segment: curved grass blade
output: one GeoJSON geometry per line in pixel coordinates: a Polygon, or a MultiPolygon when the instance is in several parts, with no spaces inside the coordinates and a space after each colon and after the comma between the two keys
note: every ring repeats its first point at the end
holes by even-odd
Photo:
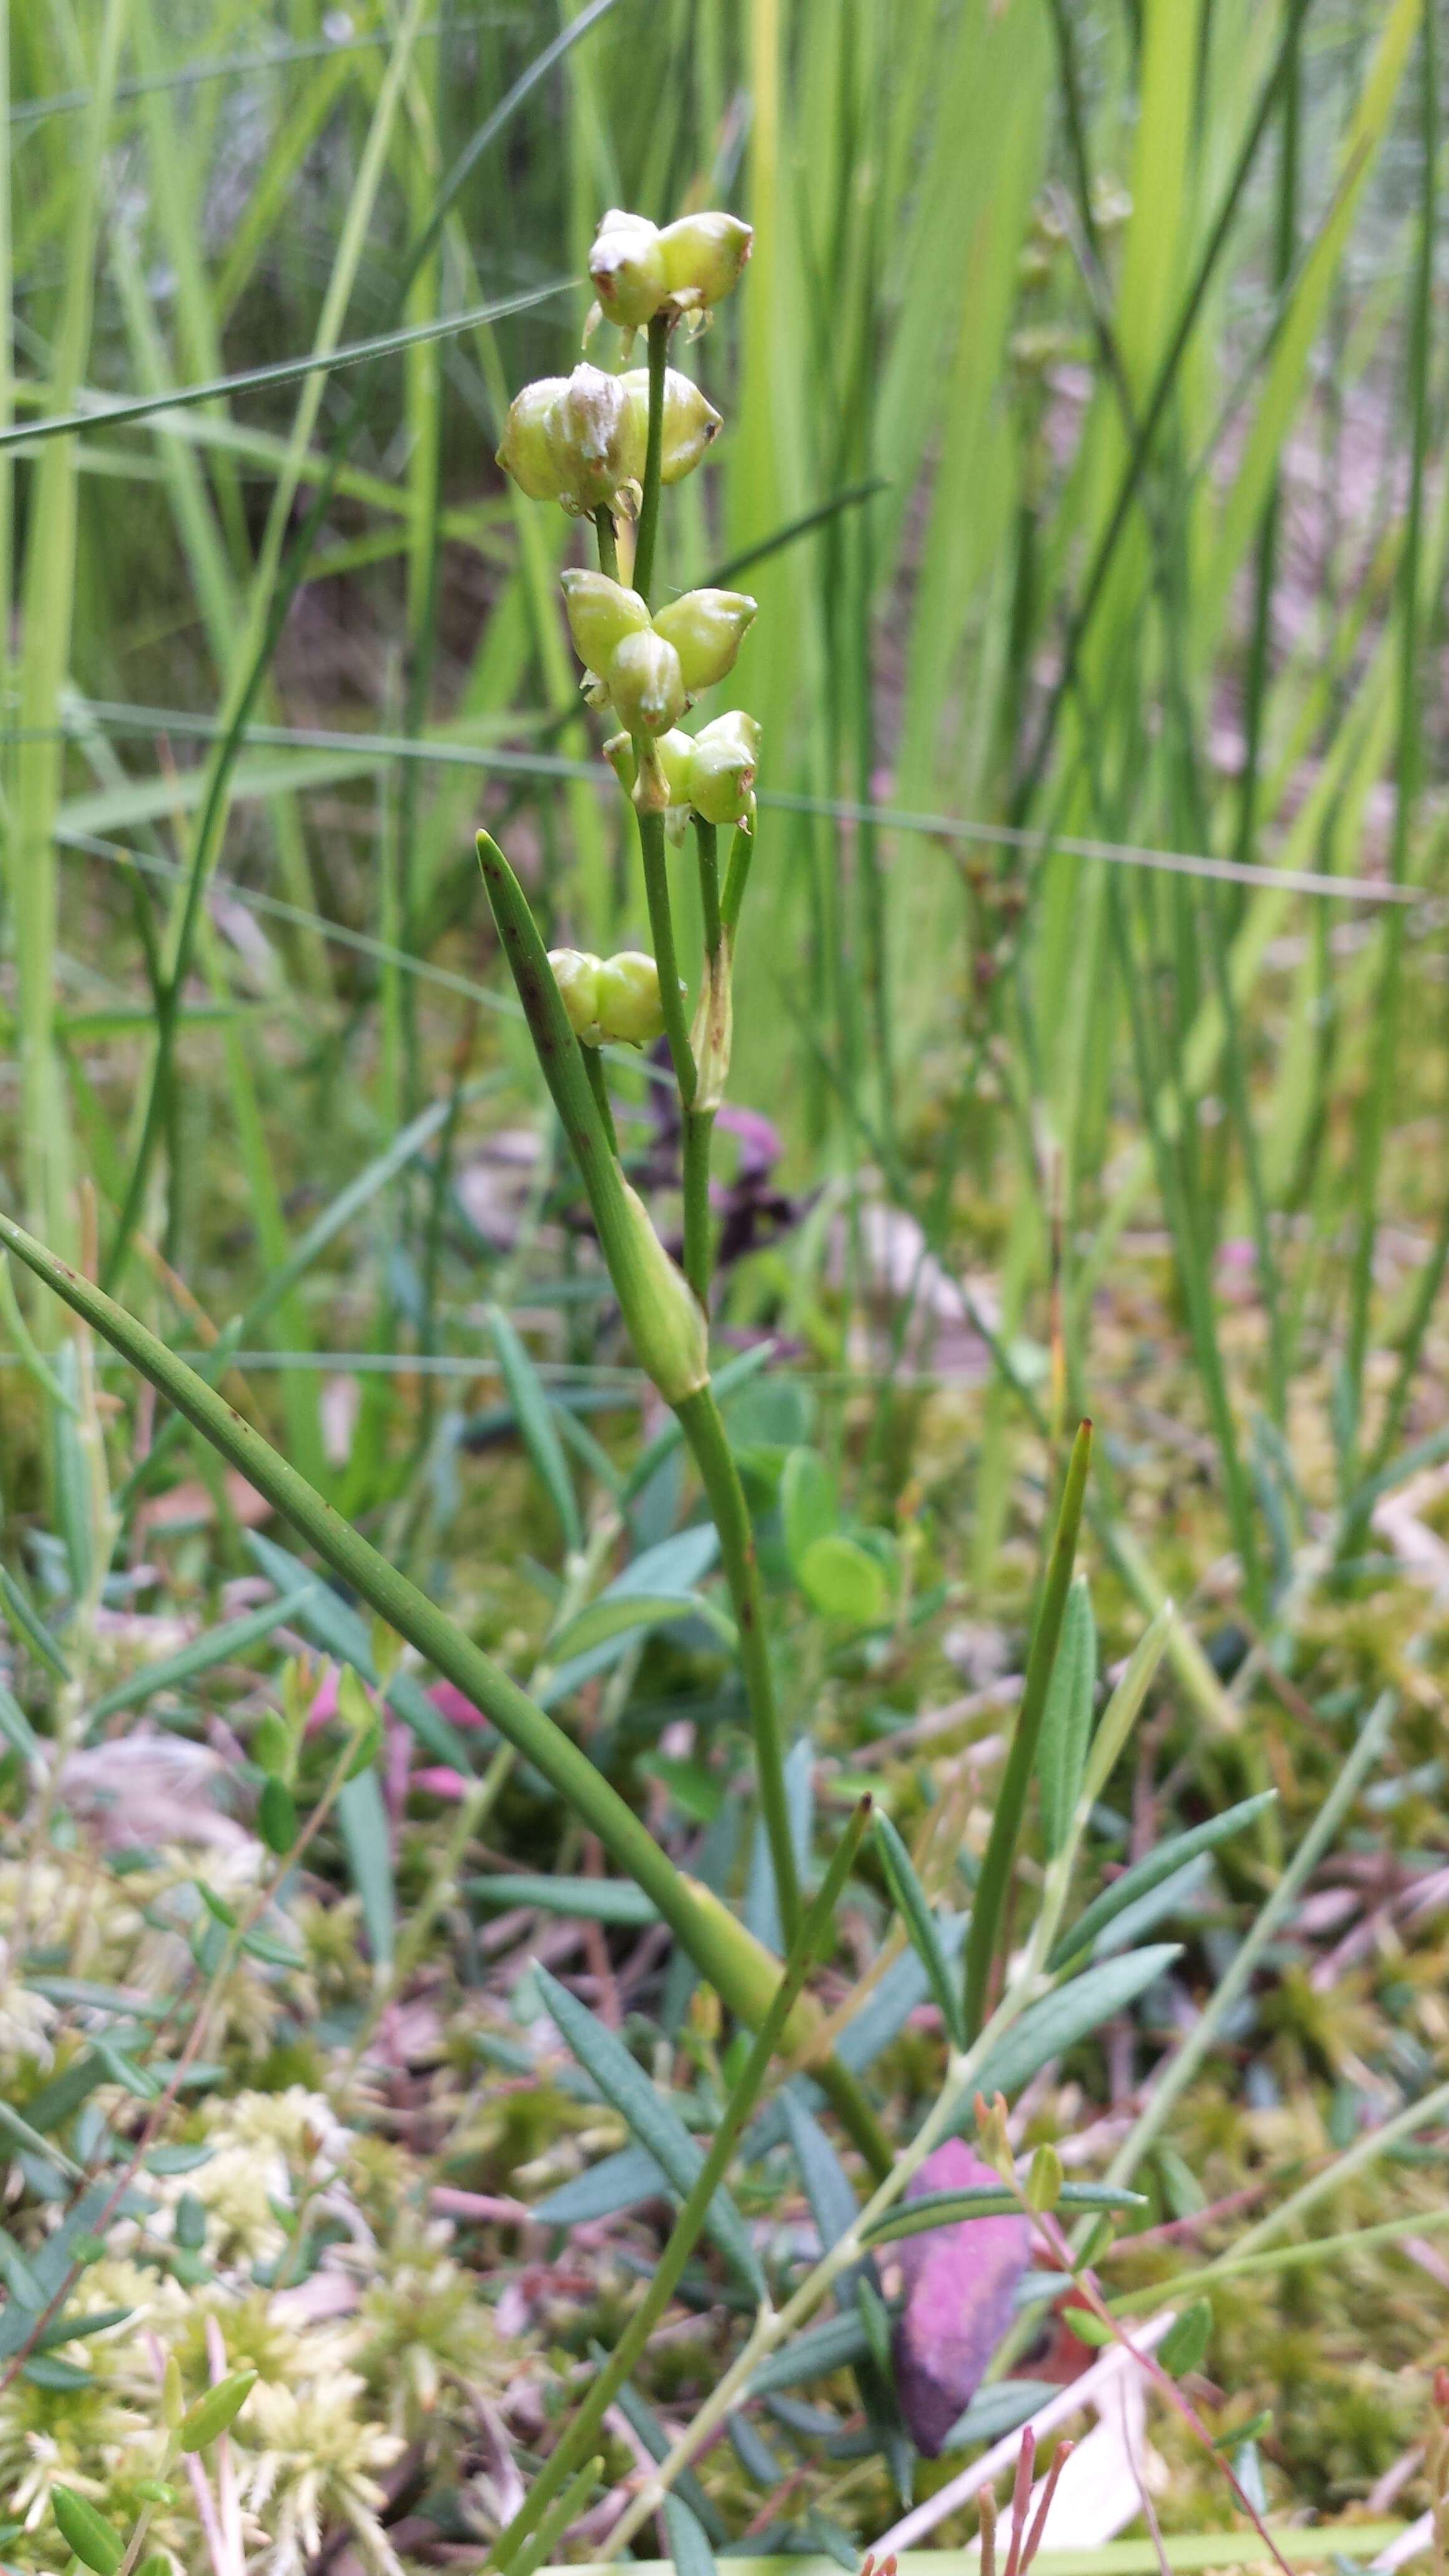
{"type": "Polygon", "coordinates": [[[952,1976],[932,1910],[904,1842],[890,1819],[880,1812],[874,1819],[873,1832],[882,1867],[898,1914],[925,1969],[951,2044],[960,2049],[966,2045],[961,1996],[952,1976]]]}
{"type": "Polygon", "coordinates": [[[573,1555],[583,1548],[584,1536],[572,1479],[551,1408],[530,1355],[508,1316],[494,1303],[485,1310],[487,1323],[521,1440],[556,1513],[567,1551],[573,1555]]]}
{"type": "MultiPolygon", "coordinates": [[[[533,1973],[546,2007],[572,2054],[683,2198],[688,2198],[706,2159],[671,2102],[650,2081],[622,2041],[557,1981],[544,1966],[535,1962],[533,1973]]],[[[711,2200],[706,2228],[732,2269],[757,2300],[766,2296],[764,2277],[734,2202],[722,2186],[711,2200]]]]}
{"type": "Polygon", "coordinates": [[[1056,1945],[1047,1963],[1053,1973],[1087,1951],[1100,1933],[1122,1913],[1197,1858],[1242,1829],[1276,1800],[1277,1790],[1270,1788],[1234,1805],[1219,1816],[1166,1841],[1104,1890],[1056,1945]]]}
{"type": "Polygon", "coordinates": [[[1025,1810],[1050,1681],[1063,1626],[1085,1496],[1091,1452],[1092,1424],[1085,1419],[1078,1429],[1064,1485],[1062,1501],[1027,1666],[1024,1689],[976,1891],[966,1949],[964,2021],[968,2042],[978,2036],[985,2019],[988,1991],[1012,1861],[1025,1810]]]}

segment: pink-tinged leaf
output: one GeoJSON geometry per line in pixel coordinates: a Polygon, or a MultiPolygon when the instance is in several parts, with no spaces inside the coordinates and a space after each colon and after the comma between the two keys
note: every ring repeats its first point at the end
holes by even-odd
{"type": "MultiPolygon", "coordinates": [[[[922,2456],[939,2456],[948,2435],[983,2380],[991,2356],[1013,2318],[1016,2288],[1027,2266],[1031,2230],[1026,2216],[1013,2213],[963,2219],[902,2240],[897,2251],[907,2293],[893,2343],[897,2391],[905,2425],[922,2456]]],[[[907,2188],[907,2200],[932,2192],[999,2185],[999,2177],[960,2140],[949,2140],[927,2158],[907,2188]]]]}

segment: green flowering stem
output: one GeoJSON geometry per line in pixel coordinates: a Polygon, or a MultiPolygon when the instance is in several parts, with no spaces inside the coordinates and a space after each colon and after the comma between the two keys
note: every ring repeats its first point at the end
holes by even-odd
{"type": "Polygon", "coordinates": [[[603,1129],[611,1151],[617,1160],[619,1153],[617,1138],[600,1050],[592,1046],[580,1047],[586,1074],[603,1129]]]}
{"type": "Polygon", "coordinates": [[[785,1940],[793,1945],[801,1922],[801,1900],[784,1783],[782,1733],[767,1640],[755,1542],[744,1492],[712,1386],[707,1385],[675,1407],[699,1470],[718,1533],[739,1634],[740,1649],[754,1737],[759,1792],[785,1940]]]}
{"type": "Polygon", "coordinates": [[[721,904],[721,917],[724,930],[733,942],[737,929],[754,853],[754,833],[739,826],[734,833],[721,904]]]}
{"type": "Polygon", "coordinates": [[[553,2450],[519,2510],[494,2545],[489,2562],[507,2570],[574,2469],[586,2458],[608,2407],[631,2374],[671,2300],[762,2087],[792,2009],[830,1933],[836,1904],[854,1861],[872,1806],[866,1796],[853,1812],[790,1951],[773,1998],[716,2129],[709,2152],[675,2222],[643,2297],[608,2360],[594,2379],[576,2417],[553,2450]]]}
{"type": "MultiPolygon", "coordinates": [[[[647,904],[670,1055],[684,1113],[692,1108],[697,1086],[697,1074],[680,986],[669,890],[663,813],[636,809],[647,904]]],[[[642,776],[644,746],[636,743],[636,758],[642,776]]]]}
{"type": "Polygon", "coordinates": [[[682,1158],[684,1218],[683,1261],[684,1274],[701,1305],[707,1305],[712,1273],[712,1233],[710,1203],[710,1156],[714,1114],[712,1110],[685,1111],[682,1158]]]}
{"type": "Polygon", "coordinates": [[[635,548],[633,587],[647,602],[652,578],[660,502],[664,397],[670,323],[667,315],[655,315],[648,324],[649,407],[645,466],[635,548]]]}
{"type": "Polygon", "coordinates": [[[712,1231],[709,1195],[711,1146],[715,1114],[713,1092],[723,1073],[717,1068],[711,1038],[723,1021],[727,1048],[729,956],[721,916],[716,827],[698,814],[694,817],[705,946],[705,979],[701,1013],[706,1025],[694,1033],[701,1043],[695,1055],[697,1082],[696,1103],[684,1112],[683,1129],[684,1272],[695,1294],[707,1311],[713,1266],[712,1231]]]}
{"type": "Polygon", "coordinates": [[[616,529],[612,511],[608,503],[602,503],[594,510],[593,517],[597,533],[600,570],[612,580],[619,581],[619,571],[616,529]]]}

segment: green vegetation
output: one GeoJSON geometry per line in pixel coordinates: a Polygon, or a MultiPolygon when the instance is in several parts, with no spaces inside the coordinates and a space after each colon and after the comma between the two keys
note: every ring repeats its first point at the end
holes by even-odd
{"type": "Polygon", "coordinates": [[[1446,1080],[1440,678],[1449,533],[1441,25],[1422,0],[587,0],[486,10],[35,0],[6,24],[0,410],[0,1129],[0,2562],[57,2576],[413,2575],[667,2553],[682,2572],[980,2541],[984,2575],[1127,2576],[1128,2567],[1370,2563],[1397,2535],[1449,2552],[1446,1594],[1446,1080]]]}

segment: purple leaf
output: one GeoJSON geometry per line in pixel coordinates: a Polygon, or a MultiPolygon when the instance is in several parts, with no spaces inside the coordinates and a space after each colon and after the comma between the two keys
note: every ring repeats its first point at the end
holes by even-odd
{"type": "MultiPolygon", "coordinates": [[[[993,2353],[1013,2317],[1015,2291],[1029,2261],[1030,2225],[1024,2215],[1012,2213],[963,2219],[902,2240],[897,2250],[907,2293],[893,2342],[897,2392],[904,2422],[920,2454],[934,2459],[981,2382],[993,2353]]],[[[928,2193],[999,2184],[999,2177],[959,2140],[949,2140],[928,2157],[907,2187],[906,2200],[928,2193]]]]}

